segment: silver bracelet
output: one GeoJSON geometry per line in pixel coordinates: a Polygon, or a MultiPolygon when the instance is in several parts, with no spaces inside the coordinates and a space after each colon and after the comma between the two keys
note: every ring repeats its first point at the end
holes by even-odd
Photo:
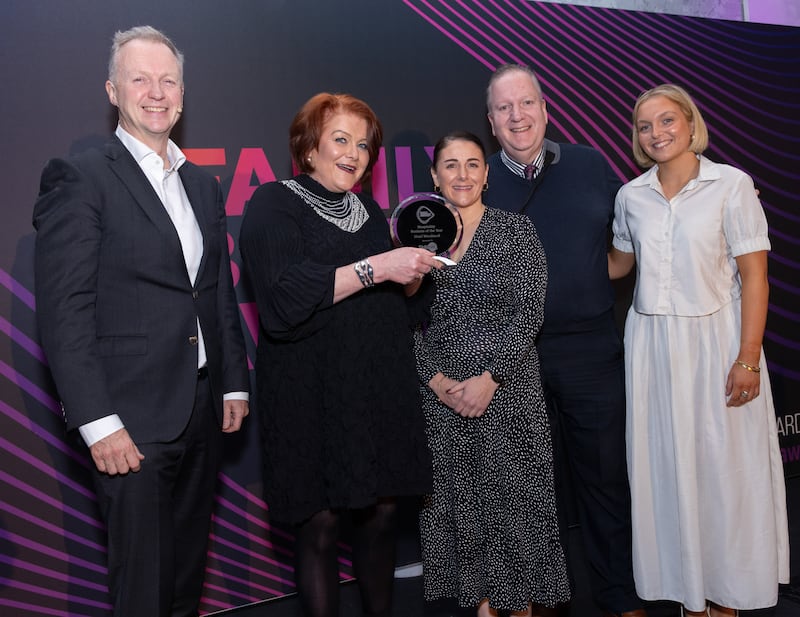
{"type": "Polygon", "coordinates": [[[367,259],[364,259],[354,264],[354,269],[364,288],[374,287],[374,272],[371,265],[367,259]]]}

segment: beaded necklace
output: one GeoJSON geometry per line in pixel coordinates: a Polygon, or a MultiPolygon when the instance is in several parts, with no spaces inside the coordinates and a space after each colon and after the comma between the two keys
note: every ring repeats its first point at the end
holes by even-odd
{"type": "Polygon", "coordinates": [[[340,200],[330,200],[317,195],[294,180],[284,180],[280,182],[312,207],[319,216],[335,225],[344,231],[351,233],[358,231],[369,218],[369,214],[357,195],[348,190],[340,200]]]}

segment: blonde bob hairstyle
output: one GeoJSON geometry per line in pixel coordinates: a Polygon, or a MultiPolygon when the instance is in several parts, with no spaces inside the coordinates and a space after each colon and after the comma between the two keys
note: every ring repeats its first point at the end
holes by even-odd
{"type": "Polygon", "coordinates": [[[632,112],[632,149],[634,158],[637,164],[644,168],[649,168],[656,164],[654,160],[647,155],[639,143],[639,139],[637,123],[637,118],[641,104],[657,96],[662,96],[677,104],[686,119],[693,127],[692,139],[689,150],[697,154],[704,152],[708,146],[708,131],[704,120],[698,108],[686,90],[676,84],[662,84],[646,91],[639,95],[632,112]]]}

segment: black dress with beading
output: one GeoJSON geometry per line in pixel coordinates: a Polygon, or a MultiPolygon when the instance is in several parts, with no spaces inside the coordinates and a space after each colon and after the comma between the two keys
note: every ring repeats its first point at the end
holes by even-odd
{"type": "MultiPolygon", "coordinates": [[[[377,203],[365,195],[359,196],[370,217],[356,232],[346,231],[318,214],[311,205],[278,181],[261,186],[252,196],[242,224],[240,246],[247,276],[255,295],[259,316],[259,341],[256,364],[257,411],[261,419],[265,473],[264,490],[272,518],[296,524],[324,509],[357,508],[374,504],[380,497],[423,494],[431,488],[431,463],[426,441],[413,354],[412,332],[402,286],[384,282],[333,304],[335,269],[391,248],[386,218],[377,203]]],[[[302,174],[294,180],[320,198],[334,201],[343,197],[342,193],[331,193],[311,178],[302,174]]]]}

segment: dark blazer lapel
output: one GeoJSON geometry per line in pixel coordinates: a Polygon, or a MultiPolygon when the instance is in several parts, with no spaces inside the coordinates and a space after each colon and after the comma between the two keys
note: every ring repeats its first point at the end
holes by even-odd
{"type": "Polygon", "coordinates": [[[203,240],[203,251],[197,277],[198,281],[203,273],[209,254],[209,239],[214,232],[214,219],[209,220],[209,212],[215,213],[215,203],[208,204],[209,194],[208,190],[202,186],[201,180],[204,179],[190,163],[186,162],[180,167],[179,172],[183,186],[195,215],[203,240]]]}
{"type": "Polygon", "coordinates": [[[158,229],[167,237],[174,241],[177,250],[182,253],[177,232],[164,206],[145,175],[131,154],[115,136],[112,143],[107,145],[105,153],[109,161],[109,166],[130,193],[134,200],[158,229]]]}

